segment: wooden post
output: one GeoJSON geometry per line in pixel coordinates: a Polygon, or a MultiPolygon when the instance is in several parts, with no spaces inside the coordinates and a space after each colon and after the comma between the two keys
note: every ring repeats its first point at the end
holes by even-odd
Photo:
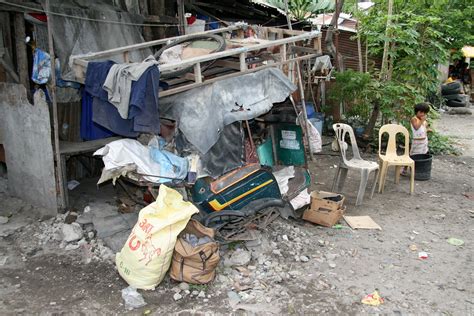
{"type": "Polygon", "coordinates": [[[26,35],[25,30],[25,24],[24,17],[22,13],[16,13],[14,18],[15,26],[15,42],[17,57],[17,64],[18,72],[20,83],[24,85],[26,89],[29,99],[31,96],[29,80],[28,64],[27,53],[27,48],[25,42],[26,35]]]}
{"type": "Polygon", "coordinates": [[[199,62],[194,65],[194,72],[195,82],[198,83],[202,83],[202,80],[201,67],[199,62]]]}
{"type": "MultiPolygon", "coordinates": [[[[57,103],[56,94],[56,76],[55,71],[51,71],[50,97],[52,102],[53,107],[53,123],[54,145],[55,160],[56,174],[56,182],[58,186],[59,194],[59,201],[58,206],[61,208],[67,208],[67,200],[66,193],[64,189],[65,185],[63,177],[63,171],[65,174],[66,170],[65,163],[61,164],[61,156],[59,146],[59,138],[58,115],[57,103]]],[[[47,13],[50,12],[50,4],[49,0],[46,0],[47,24],[48,31],[49,53],[50,55],[52,68],[54,69],[55,61],[54,45],[53,43],[52,30],[51,15],[47,13]]]]}
{"type": "MultiPolygon", "coordinates": [[[[302,128],[303,133],[305,138],[307,139],[307,143],[310,154],[310,160],[314,162],[314,158],[311,152],[310,145],[310,139],[308,131],[308,124],[310,124],[308,120],[305,101],[304,91],[301,72],[299,61],[296,61],[295,63],[297,75],[299,91],[301,99],[302,108],[302,112],[304,116],[303,120],[299,114],[300,113],[295,113],[298,115],[298,119],[302,128]]],[[[288,14],[288,0],[285,0],[285,12],[287,19],[289,29],[292,30],[292,26],[288,14]]],[[[295,109],[296,111],[296,106],[294,103],[295,109]]]]}
{"type": "Polygon", "coordinates": [[[180,35],[185,35],[185,26],[187,23],[186,24],[185,13],[184,0],[177,0],[178,12],[178,18],[179,24],[178,28],[180,35]]]}
{"type": "Polygon", "coordinates": [[[240,53],[239,55],[240,67],[240,71],[243,72],[244,72],[249,69],[248,68],[246,62],[246,53],[244,52],[242,53],[240,53]]]}

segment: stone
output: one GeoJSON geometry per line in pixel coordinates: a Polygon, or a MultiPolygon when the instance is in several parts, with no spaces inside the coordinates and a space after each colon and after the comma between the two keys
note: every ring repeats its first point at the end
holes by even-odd
{"type": "Polygon", "coordinates": [[[273,254],[278,256],[282,256],[281,251],[278,249],[274,249],[272,252],[273,254]]]}
{"type": "Polygon", "coordinates": [[[287,235],[282,235],[282,239],[286,241],[290,241],[289,240],[287,235]]]}
{"type": "Polygon", "coordinates": [[[68,242],[72,242],[80,240],[83,236],[83,232],[81,226],[77,223],[74,223],[70,224],[63,224],[61,229],[63,240],[63,241],[68,242]]]}
{"type": "Polygon", "coordinates": [[[196,296],[200,293],[196,290],[193,290],[191,293],[192,296],[196,296]]]}
{"type": "Polygon", "coordinates": [[[224,263],[225,266],[242,266],[246,265],[250,262],[251,258],[251,256],[250,252],[242,249],[237,249],[231,256],[231,257],[225,260],[224,263]]]}
{"type": "Polygon", "coordinates": [[[303,262],[308,262],[309,260],[310,259],[306,256],[303,255],[299,257],[300,261],[303,262]]]}
{"type": "Polygon", "coordinates": [[[332,254],[328,253],[330,254],[325,254],[325,258],[328,260],[335,260],[337,256],[336,254],[332,254]]]}
{"type": "Polygon", "coordinates": [[[0,216],[0,224],[4,224],[8,223],[9,219],[8,217],[4,216],[0,216]]]}
{"type": "Polygon", "coordinates": [[[227,298],[228,296],[229,303],[232,308],[236,307],[237,305],[241,300],[241,298],[238,293],[237,293],[233,291],[228,291],[227,294],[227,298]]]}
{"type": "Polygon", "coordinates": [[[179,290],[186,291],[190,289],[188,288],[190,288],[188,283],[184,282],[181,282],[178,287],[181,289],[179,290]]]}
{"type": "Polygon", "coordinates": [[[337,265],[333,262],[329,262],[328,264],[330,268],[335,268],[336,266],[337,265]]]}
{"type": "Polygon", "coordinates": [[[181,298],[182,300],[182,295],[178,293],[176,293],[173,295],[173,299],[176,301],[180,300],[181,298]]]}
{"type": "Polygon", "coordinates": [[[198,295],[199,298],[205,298],[206,297],[205,292],[201,290],[198,295]]]}
{"type": "Polygon", "coordinates": [[[64,248],[66,251],[78,249],[81,246],[78,244],[69,244],[64,248]]]}

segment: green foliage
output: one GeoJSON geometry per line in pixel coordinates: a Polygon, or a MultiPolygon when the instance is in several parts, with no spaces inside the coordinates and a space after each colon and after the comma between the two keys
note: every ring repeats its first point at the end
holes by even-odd
{"type": "Polygon", "coordinates": [[[452,140],[448,137],[442,135],[435,131],[431,132],[433,133],[429,133],[428,140],[429,138],[429,148],[430,152],[434,155],[460,155],[461,151],[455,147],[452,140]]]}
{"type": "MultiPolygon", "coordinates": [[[[318,14],[328,10],[334,10],[335,6],[335,0],[288,0],[288,9],[291,17],[299,21],[303,21],[316,16],[318,14]]],[[[284,11],[285,9],[285,4],[284,0],[267,0],[268,3],[275,6],[284,11]]]]}

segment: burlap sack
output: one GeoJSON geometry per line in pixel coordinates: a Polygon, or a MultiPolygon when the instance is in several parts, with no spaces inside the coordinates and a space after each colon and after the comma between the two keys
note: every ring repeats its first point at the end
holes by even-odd
{"type": "Polygon", "coordinates": [[[177,281],[195,284],[205,284],[213,280],[215,276],[215,271],[220,259],[218,243],[213,240],[210,242],[194,247],[184,239],[186,233],[195,235],[199,238],[206,236],[214,239],[214,230],[204,226],[195,220],[190,220],[188,224],[179,237],[175,246],[170,272],[170,277],[177,281]]]}

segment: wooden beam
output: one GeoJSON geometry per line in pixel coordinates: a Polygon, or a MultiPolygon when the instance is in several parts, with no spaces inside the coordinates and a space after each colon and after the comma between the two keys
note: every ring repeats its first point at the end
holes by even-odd
{"type": "Polygon", "coordinates": [[[17,66],[19,79],[21,84],[25,86],[27,93],[29,97],[31,96],[30,87],[28,67],[27,48],[25,41],[26,36],[25,29],[25,22],[23,14],[16,12],[14,21],[15,27],[15,39],[17,66]]]}
{"type": "MultiPolygon", "coordinates": [[[[59,195],[58,206],[58,210],[66,208],[68,204],[68,200],[66,184],[67,179],[65,175],[66,173],[66,164],[64,158],[62,161],[61,157],[59,145],[58,111],[56,93],[56,71],[51,71],[50,97],[52,102],[53,114],[54,154],[55,152],[56,170],[56,182],[58,186],[59,195]]],[[[47,13],[48,38],[49,48],[49,52],[51,60],[51,65],[55,65],[55,53],[53,44],[51,15],[47,13]]],[[[46,0],[45,5],[47,12],[50,12],[50,1],[46,0]]]]}
{"type": "Polygon", "coordinates": [[[99,59],[114,56],[120,54],[126,51],[132,51],[155,46],[165,44],[169,41],[173,41],[175,40],[189,38],[197,34],[217,34],[226,32],[230,32],[238,29],[243,27],[239,25],[235,25],[228,27],[215,30],[211,30],[206,32],[197,33],[190,35],[178,36],[156,40],[153,41],[136,44],[121,47],[102,51],[90,54],[84,55],[80,55],[70,56],[74,63],[77,59],[90,60],[99,59]]]}
{"type": "MultiPolygon", "coordinates": [[[[207,80],[201,83],[194,83],[175,88],[168,89],[159,93],[160,98],[163,97],[183,92],[191,89],[200,87],[218,81],[235,77],[244,75],[241,71],[221,76],[207,80]]],[[[268,68],[273,68],[297,61],[305,60],[317,57],[319,56],[315,54],[290,59],[285,61],[257,67],[252,69],[248,69],[244,74],[252,73],[261,70],[268,68]]]]}

